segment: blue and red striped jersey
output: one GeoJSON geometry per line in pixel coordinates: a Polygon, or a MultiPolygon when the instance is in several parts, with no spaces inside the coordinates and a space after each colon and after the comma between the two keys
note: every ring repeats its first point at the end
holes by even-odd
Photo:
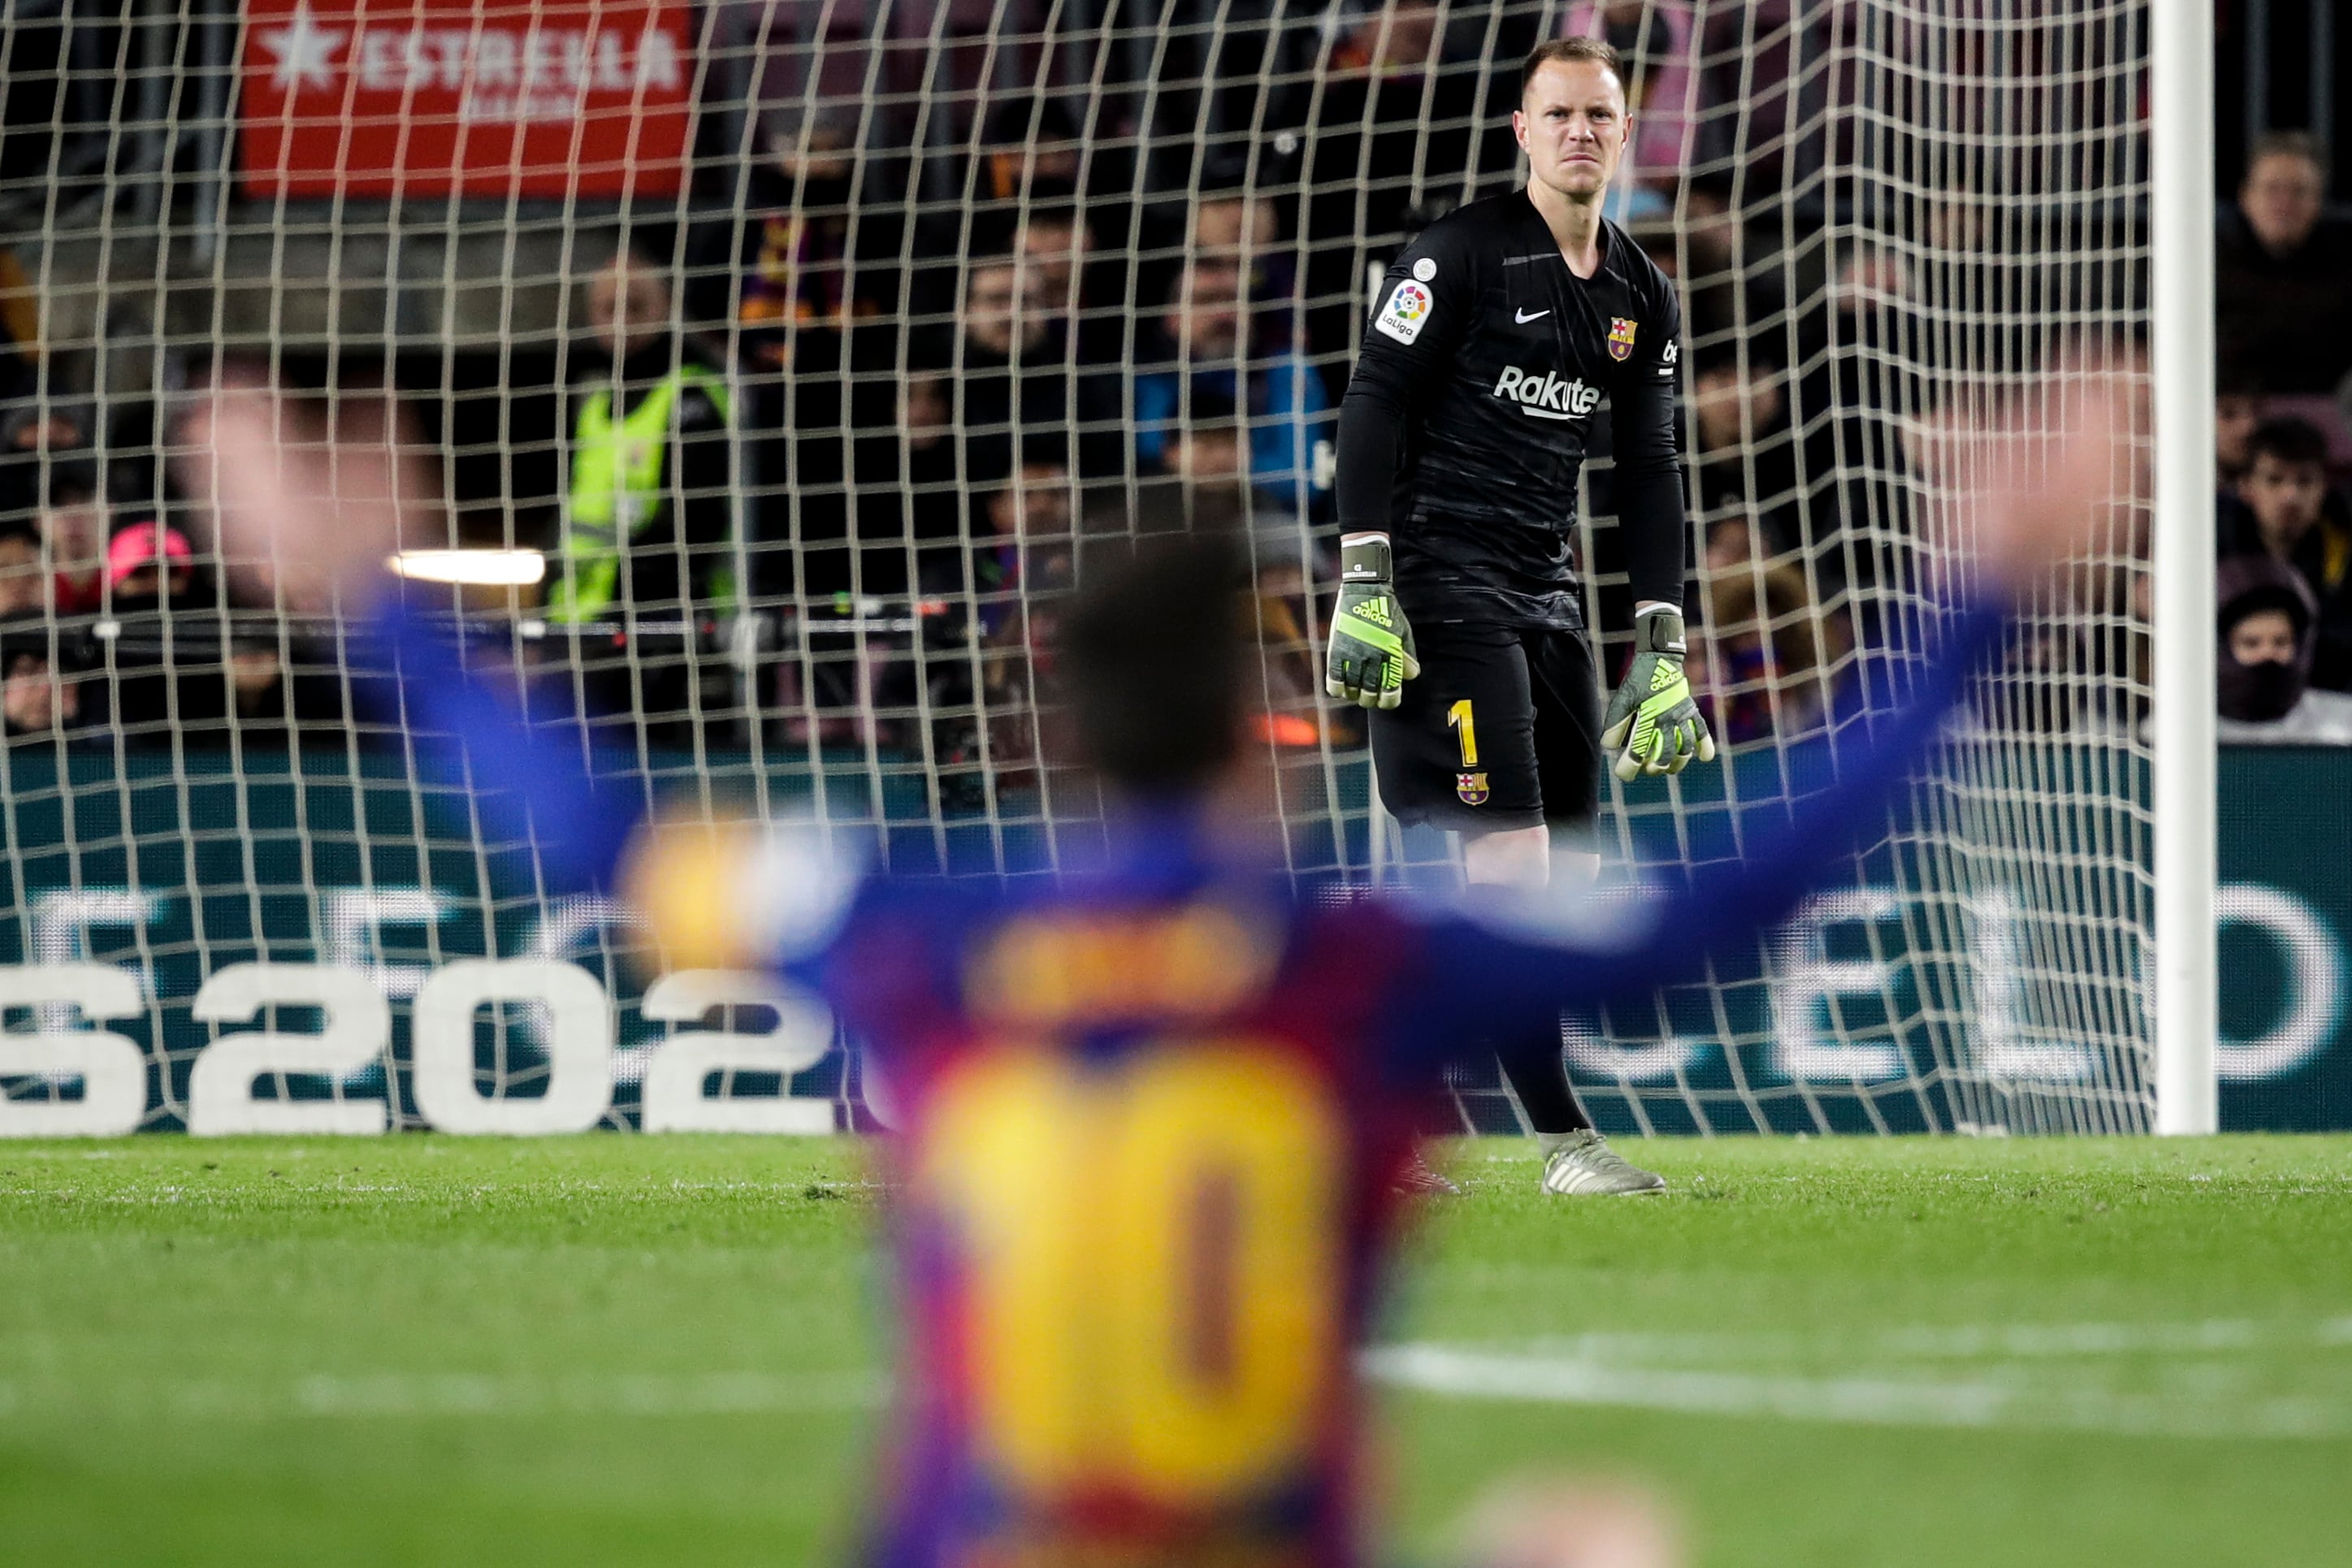
{"type": "MultiPolygon", "coordinates": [[[[869,1544],[873,1568],[1354,1567],[1366,1560],[1367,1425],[1357,1373],[1399,1220],[1394,1186],[1422,1109],[1455,1056],[1558,1035],[1529,1021],[1703,976],[1709,958],[1748,942],[1847,864],[1854,838],[1923,757],[1967,672],[2000,635],[1998,616],[1958,615],[1906,705],[1841,756],[1837,784],[1748,839],[1749,853],[1595,921],[1591,903],[1299,899],[1280,880],[1222,856],[1198,806],[1138,813],[1115,824],[1105,856],[1045,884],[771,876],[842,889],[797,912],[772,963],[824,997],[887,1080],[899,1135],[886,1142],[899,1294],[898,1400],[869,1544]]],[[[509,831],[536,837],[550,879],[609,887],[637,814],[589,786],[574,752],[524,731],[420,628],[394,615],[389,623],[406,693],[509,831]]]]}

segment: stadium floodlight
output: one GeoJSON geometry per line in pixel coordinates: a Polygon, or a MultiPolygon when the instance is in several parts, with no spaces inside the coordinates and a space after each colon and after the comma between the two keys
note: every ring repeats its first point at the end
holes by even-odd
{"type": "Polygon", "coordinates": [[[525,586],[541,583],[547,574],[545,553],[537,550],[467,549],[405,550],[389,558],[388,564],[394,574],[412,580],[457,584],[525,586]]]}

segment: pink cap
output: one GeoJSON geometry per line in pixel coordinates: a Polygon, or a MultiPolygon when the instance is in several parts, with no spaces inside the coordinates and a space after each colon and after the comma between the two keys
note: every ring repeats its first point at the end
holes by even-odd
{"type": "Polygon", "coordinates": [[[110,543],[107,559],[108,584],[118,584],[130,574],[152,563],[157,555],[159,539],[162,554],[170,562],[185,562],[193,558],[193,549],[181,531],[155,522],[134,524],[116,533],[110,543]]]}

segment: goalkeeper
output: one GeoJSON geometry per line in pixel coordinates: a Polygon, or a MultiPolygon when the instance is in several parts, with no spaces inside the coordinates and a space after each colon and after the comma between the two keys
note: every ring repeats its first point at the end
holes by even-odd
{"type": "MultiPolygon", "coordinates": [[[[1605,41],[1574,37],[1543,43],[1527,59],[1513,128],[1531,170],[1525,189],[1472,204],[1432,224],[1390,268],[1340,411],[1336,491],[1342,537],[1342,584],[1330,637],[1326,690],[1373,709],[1370,737],[1381,800],[1400,819],[1458,831],[1469,882],[1539,889],[1552,878],[1551,830],[1588,826],[1597,809],[1598,756],[1605,750],[1619,777],[1675,773],[1715,752],[1683,672],[1685,518],[1675,416],[1681,313],[1673,283],[1601,210],[1631,128],[1616,53],[1605,41]],[[1616,500],[1636,600],[1635,652],[1604,714],[1570,547],[1579,477],[1603,395],[1610,400],[1616,500]]],[[[1525,1019],[1506,1071],[1547,1152],[1544,1190],[1577,1195],[1653,1192],[1664,1183],[1611,1152],[1580,1105],[1560,1062],[1559,1017],[1525,1019]]],[[[1570,870],[1589,881],[1598,858],[1580,854],[1570,870]]]]}
{"type": "MultiPolygon", "coordinates": [[[[1373,1489],[1356,1358],[1369,1333],[1399,1214],[1392,1179],[1411,1155],[1413,1115],[1461,1036],[1522,1010],[1631,998],[1695,976],[1844,869],[1854,828],[1877,819],[2002,626],[1993,600],[1945,616],[1936,661],[1920,671],[1911,703],[1842,749],[1838,785],[1748,838],[1750,861],[1705,873],[1601,931],[1567,899],[1465,906],[1297,902],[1220,807],[1255,751],[1243,742],[1249,664],[1235,581],[1216,553],[1186,545],[1093,581],[1064,617],[1066,693],[1082,745],[1122,801],[1099,863],[1019,888],[853,876],[809,838],[695,828],[642,832],[636,789],[593,790],[575,749],[526,729],[395,603],[383,616],[412,726],[469,772],[491,831],[536,838],[548,888],[629,889],[674,963],[775,965],[820,990],[890,1069],[907,1135],[887,1142],[905,1305],[891,1458],[876,1489],[875,1568],[1115,1562],[1147,1568],[1222,1562],[1352,1568],[1368,1558],[1360,1501],[1373,1489]],[[1169,625],[1188,626],[1185,681],[1166,680],[1169,625]]],[[[354,446],[279,445],[289,414],[257,389],[213,404],[214,470],[190,488],[216,499],[229,560],[272,563],[280,589],[312,608],[384,595],[380,564],[409,509],[434,528],[423,479],[391,458],[385,413],[348,400],[338,428],[354,446]]],[[[1988,500],[1975,518],[1986,590],[2011,591],[2086,536],[2117,453],[2109,403],[2094,396],[2081,434],[2040,443],[2035,489],[1988,500]]],[[[1990,454],[1959,471],[2021,471],[1990,454]]]]}

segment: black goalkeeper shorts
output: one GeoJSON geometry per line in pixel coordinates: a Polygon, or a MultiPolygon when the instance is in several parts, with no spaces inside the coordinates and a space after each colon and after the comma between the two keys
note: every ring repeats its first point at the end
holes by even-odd
{"type": "Polygon", "coordinates": [[[1584,825],[1596,814],[1601,705],[1598,668],[1591,646],[1581,631],[1439,622],[1413,628],[1422,673],[1405,682],[1399,708],[1370,714],[1370,739],[1381,800],[1401,821],[1475,834],[1548,824],[1584,825]]]}

